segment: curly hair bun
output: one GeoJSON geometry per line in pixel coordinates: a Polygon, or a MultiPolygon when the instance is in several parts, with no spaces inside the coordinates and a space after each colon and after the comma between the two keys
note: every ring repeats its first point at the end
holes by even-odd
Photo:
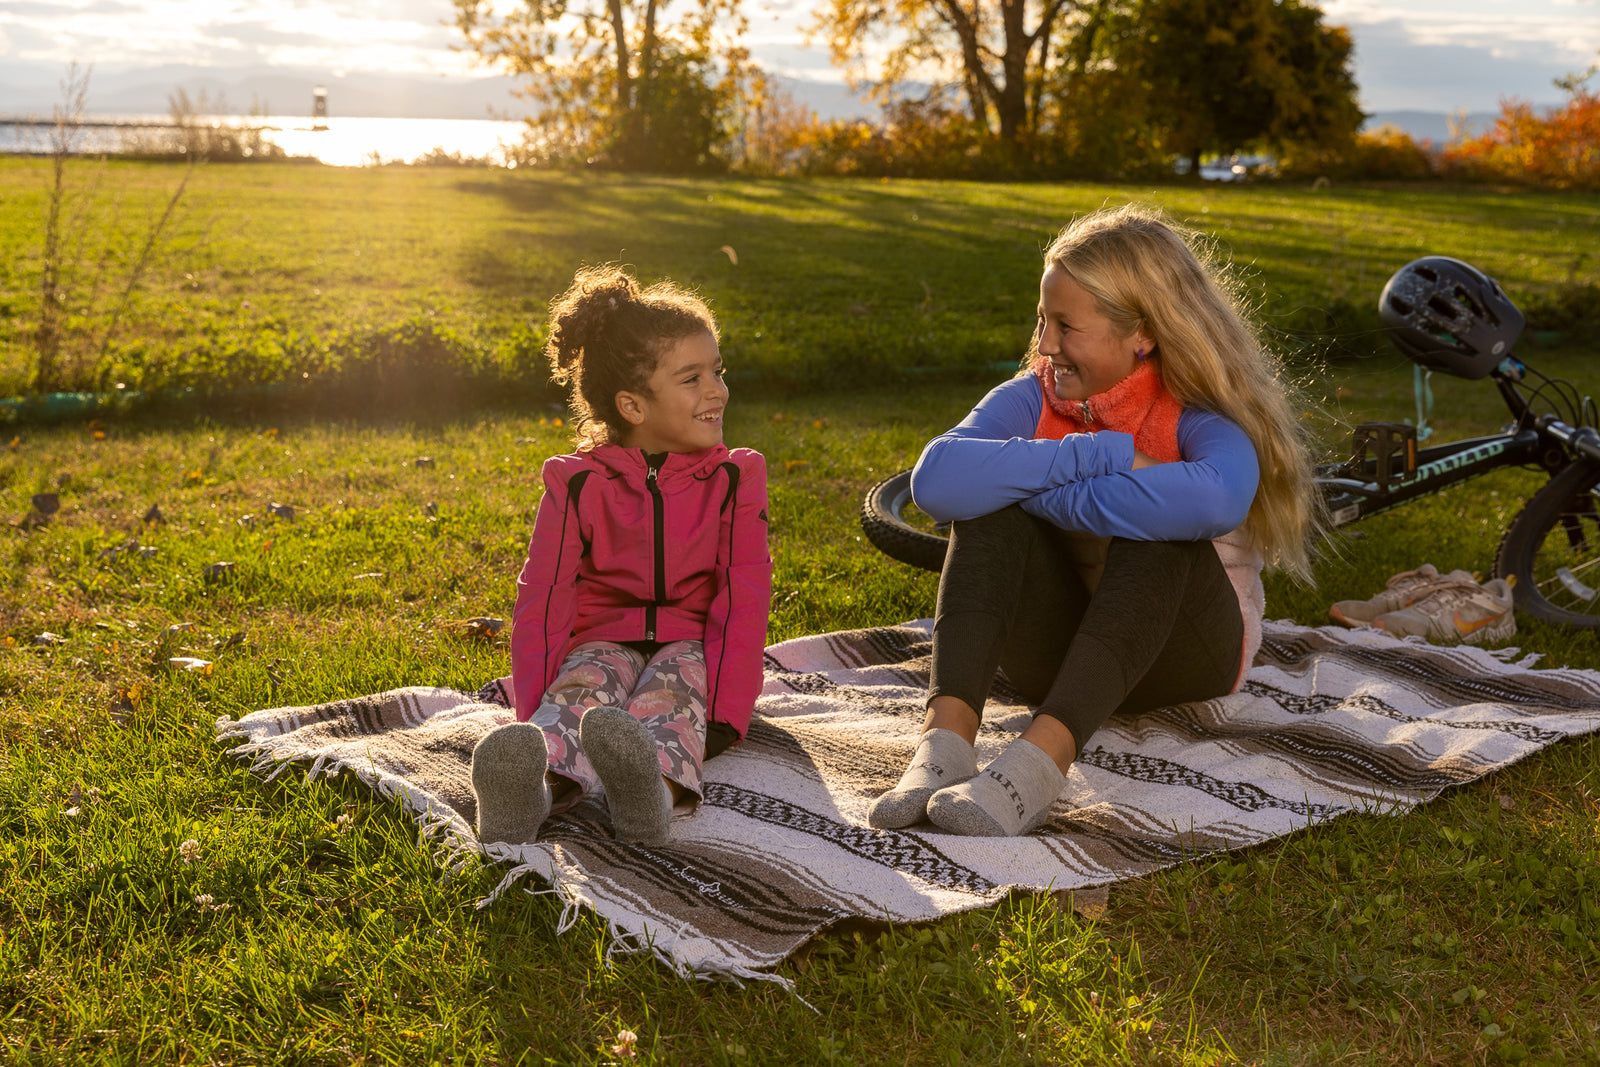
{"type": "Polygon", "coordinates": [[[558,381],[564,382],[583,355],[606,330],[620,307],[638,302],[641,292],[638,282],[618,267],[607,266],[579,270],[570,288],[552,302],[548,349],[558,381]]]}

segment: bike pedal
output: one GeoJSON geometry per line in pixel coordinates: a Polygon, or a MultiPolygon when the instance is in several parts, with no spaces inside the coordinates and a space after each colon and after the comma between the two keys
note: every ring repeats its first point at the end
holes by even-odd
{"type": "Polygon", "coordinates": [[[1353,471],[1361,471],[1370,457],[1374,467],[1373,479],[1378,486],[1385,489],[1395,482],[1402,482],[1415,475],[1417,467],[1417,432],[1414,426],[1404,423],[1382,422],[1366,422],[1357,425],[1352,431],[1352,457],[1347,466],[1353,471]]]}

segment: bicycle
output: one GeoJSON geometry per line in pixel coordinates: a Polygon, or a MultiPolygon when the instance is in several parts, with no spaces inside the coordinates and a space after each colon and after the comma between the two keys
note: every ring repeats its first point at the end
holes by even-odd
{"type": "MultiPolygon", "coordinates": [[[[1530,497],[1503,534],[1496,551],[1493,575],[1511,581],[1516,609],[1546,623],[1582,629],[1600,629],[1600,445],[1593,402],[1565,380],[1549,378],[1510,352],[1523,318],[1490,279],[1459,261],[1429,256],[1406,266],[1385,287],[1379,309],[1392,312],[1391,292],[1407,270],[1440,261],[1462,267],[1490,285],[1505,307],[1493,358],[1487,350],[1466,358],[1442,354],[1435,344],[1416,344],[1416,336],[1394,336],[1398,347],[1417,365],[1467,379],[1492,379],[1513,417],[1500,433],[1418,448],[1417,427],[1402,423],[1366,422],[1353,428],[1351,458],[1317,467],[1316,482],[1328,527],[1342,527],[1506,467],[1531,467],[1545,471],[1550,479],[1530,497]]],[[[906,521],[911,499],[910,470],[904,470],[874,485],[864,497],[859,520],[868,539],[889,557],[936,573],[943,569],[948,531],[936,525],[926,530],[906,521]]]]}

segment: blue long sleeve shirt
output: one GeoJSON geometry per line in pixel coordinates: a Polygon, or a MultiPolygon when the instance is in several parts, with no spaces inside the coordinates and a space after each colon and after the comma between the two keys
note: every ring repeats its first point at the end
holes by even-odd
{"type": "Polygon", "coordinates": [[[1237,424],[1218,414],[1194,407],[1184,408],[1176,427],[1180,460],[1134,470],[1135,447],[1133,435],[1110,430],[1069,435],[1059,440],[1033,438],[1044,402],[1038,381],[1029,376],[1012,379],[994,388],[959,425],[927,443],[912,474],[912,496],[918,506],[937,521],[964,520],[991,513],[1014,503],[1063,529],[1149,541],[1187,541],[1219,538],[1243,524],[1258,487],[1258,459],[1249,438],[1237,424]]]}

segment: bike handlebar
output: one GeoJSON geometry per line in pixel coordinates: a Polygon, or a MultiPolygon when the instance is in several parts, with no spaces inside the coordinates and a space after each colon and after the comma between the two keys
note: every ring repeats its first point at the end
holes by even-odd
{"type": "Polygon", "coordinates": [[[1550,434],[1569,446],[1582,456],[1600,462],[1600,434],[1593,427],[1585,426],[1574,427],[1551,415],[1547,414],[1539,417],[1537,424],[1541,430],[1550,434]]]}

